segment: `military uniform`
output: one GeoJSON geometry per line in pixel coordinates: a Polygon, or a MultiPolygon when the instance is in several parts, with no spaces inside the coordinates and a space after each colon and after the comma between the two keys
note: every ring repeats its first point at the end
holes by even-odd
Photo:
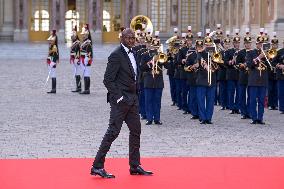
{"type": "Polygon", "coordinates": [[[174,64],[174,60],[173,55],[172,55],[168,53],[167,67],[167,74],[169,78],[170,89],[171,99],[173,104],[171,105],[176,105],[177,101],[176,100],[176,84],[174,78],[174,73],[175,69],[174,64]]]}
{"type": "Polygon", "coordinates": [[[92,41],[90,37],[90,32],[87,24],[82,30],[82,34],[84,35],[83,40],[81,44],[80,51],[80,64],[83,71],[84,83],[84,91],[79,94],[90,94],[90,76],[91,72],[90,67],[92,63],[93,55],[92,41]]]}
{"type": "Polygon", "coordinates": [[[188,105],[188,96],[189,88],[187,84],[187,74],[184,69],[184,63],[181,61],[184,59],[186,59],[186,55],[189,49],[189,47],[185,47],[181,48],[178,54],[177,60],[178,62],[179,70],[180,74],[180,78],[181,96],[181,106],[182,110],[186,113],[189,112],[188,105]]]}
{"type": "MultiPolygon", "coordinates": [[[[226,68],[225,65],[220,65],[220,66],[217,72],[217,80],[219,88],[219,104],[221,105],[222,109],[223,110],[224,110],[228,107],[227,104],[227,98],[228,94],[227,89],[226,72],[226,68]]],[[[224,57],[224,51],[219,52],[221,53],[222,57],[224,57]]]]}
{"type": "Polygon", "coordinates": [[[232,61],[234,56],[237,51],[236,49],[232,48],[224,52],[224,62],[227,68],[226,73],[227,88],[228,94],[228,106],[231,111],[232,109],[232,113],[237,113],[239,108],[238,105],[238,70],[233,66],[235,65],[230,64],[230,61],[232,61]]]}
{"type": "Polygon", "coordinates": [[[279,50],[278,49],[277,55],[274,62],[278,64],[276,71],[276,75],[278,91],[279,106],[279,110],[283,115],[284,113],[284,68],[280,69],[278,66],[280,65],[283,66],[284,64],[284,48],[283,48],[279,50]]]}
{"type": "Polygon", "coordinates": [[[49,76],[52,80],[52,87],[51,91],[47,92],[48,93],[56,93],[56,66],[59,60],[58,42],[57,36],[56,34],[56,30],[53,30],[51,36],[46,40],[50,41],[48,57],[47,58],[48,70],[49,68],[49,73],[48,78],[49,76]]]}
{"type": "Polygon", "coordinates": [[[81,84],[80,67],[80,41],[77,34],[77,27],[75,26],[74,30],[73,28],[73,33],[71,37],[72,43],[70,50],[70,64],[72,64],[74,68],[74,75],[76,82],[76,89],[71,92],[81,92],[81,84]]]}
{"type": "Polygon", "coordinates": [[[246,65],[246,54],[247,50],[245,49],[243,49],[239,51],[236,58],[236,63],[239,69],[238,89],[239,93],[239,100],[238,98],[240,112],[243,117],[242,117],[243,119],[251,117],[249,115],[249,95],[246,94],[249,92],[248,87],[248,71],[245,65],[246,65]]]}
{"type": "MultiPolygon", "coordinates": [[[[186,75],[187,75],[187,84],[189,87],[189,93],[188,104],[188,108],[193,116],[192,119],[196,119],[199,118],[197,101],[196,86],[196,78],[197,74],[195,70],[193,69],[190,70],[189,69],[186,75]]],[[[186,60],[185,67],[185,68],[189,68],[193,66],[196,62],[197,58],[197,54],[198,54],[196,50],[191,50],[188,52],[189,54],[186,60]]]]}
{"type": "MultiPolygon", "coordinates": [[[[146,119],[145,101],[144,81],[143,77],[143,71],[139,72],[139,80],[138,78],[139,84],[139,111],[142,119],[146,119]]],[[[149,50],[146,47],[146,45],[139,45],[133,48],[133,49],[135,53],[137,61],[137,65],[141,66],[142,62],[142,58],[143,54],[147,52],[149,50]]]]}
{"type": "MultiPolygon", "coordinates": [[[[266,92],[268,81],[268,76],[267,69],[269,69],[268,65],[266,62],[265,58],[259,59],[259,55],[261,54],[261,49],[256,48],[247,52],[246,57],[246,62],[249,69],[248,81],[250,100],[249,110],[250,110],[249,114],[250,114],[252,120],[252,124],[258,124],[256,123],[264,124],[263,120],[264,108],[264,103],[266,92]],[[258,107],[258,110],[256,110],[256,107],[258,107]]],[[[258,43],[262,43],[263,42],[263,38],[261,35],[257,37],[257,41],[258,43]]]]}
{"type": "MultiPolygon", "coordinates": [[[[164,87],[163,74],[163,64],[156,62],[158,66],[153,68],[153,64],[149,63],[151,61],[156,61],[152,58],[159,53],[154,49],[149,51],[149,53],[145,53],[142,57],[141,64],[141,70],[143,73],[144,86],[145,94],[145,104],[147,121],[146,125],[151,125],[154,120],[155,125],[156,124],[157,124],[161,125],[160,116],[161,104],[162,92],[164,87]]],[[[153,47],[159,46],[159,42],[154,42],[158,40],[159,39],[154,39],[153,42],[153,47]]]]}
{"type": "MultiPolygon", "coordinates": [[[[212,72],[211,81],[211,85],[208,81],[208,72],[204,65],[201,64],[201,60],[204,60],[206,65],[208,62],[208,51],[207,53],[204,49],[203,51],[198,53],[197,58],[198,63],[199,61],[199,67],[197,72],[196,85],[197,87],[196,92],[198,105],[199,119],[201,124],[209,124],[213,123],[211,122],[214,110],[214,104],[216,85],[217,75],[216,77],[216,72],[212,72]]],[[[212,39],[208,36],[204,38],[204,44],[207,44],[212,43],[212,39]]],[[[207,31],[207,36],[210,32],[207,31]]]]}

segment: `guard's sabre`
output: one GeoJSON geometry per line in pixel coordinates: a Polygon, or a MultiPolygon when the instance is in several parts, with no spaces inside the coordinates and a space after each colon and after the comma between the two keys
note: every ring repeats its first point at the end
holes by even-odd
{"type": "Polygon", "coordinates": [[[44,87],[46,87],[47,84],[50,77],[51,69],[50,69],[47,77],[46,80],[44,87]]]}

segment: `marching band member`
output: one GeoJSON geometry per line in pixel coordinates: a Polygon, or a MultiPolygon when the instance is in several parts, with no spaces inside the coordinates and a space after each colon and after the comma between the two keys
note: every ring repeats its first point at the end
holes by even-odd
{"type": "MultiPolygon", "coordinates": [[[[274,69],[268,71],[268,106],[270,110],[277,110],[278,108],[278,94],[277,87],[276,70],[274,69]]],[[[271,49],[274,49],[277,53],[278,47],[278,40],[275,32],[273,33],[273,37],[271,40],[271,49]]],[[[269,36],[267,35],[267,31],[264,33],[266,33],[264,39],[265,43],[269,43],[269,36]]],[[[271,60],[272,64],[278,59],[274,58],[273,58],[269,60],[271,60]]]]}
{"type": "Polygon", "coordinates": [[[250,118],[249,111],[249,99],[248,80],[248,70],[246,62],[246,57],[247,51],[250,51],[251,49],[252,38],[251,37],[249,32],[249,28],[246,28],[246,34],[243,39],[245,48],[239,51],[236,57],[236,65],[239,71],[238,89],[239,93],[239,100],[238,98],[239,103],[239,107],[242,118],[240,119],[245,119],[250,118]]]}
{"type": "Polygon", "coordinates": [[[91,72],[90,67],[92,63],[93,54],[92,45],[92,41],[91,36],[88,25],[87,23],[82,29],[81,35],[82,33],[83,37],[83,40],[81,44],[80,51],[80,59],[81,65],[83,72],[84,82],[84,86],[85,90],[79,94],[90,94],[90,74],[91,72]]]}
{"type": "MultiPolygon", "coordinates": [[[[220,86],[223,85],[225,81],[224,80],[226,71],[225,67],[220,65],[219,69],[217,71],[216,69],[217,79],[217,85],[215,91],[215,95],[214,104],[217,105],[218,103],[222,106],[221,110],[226,109],[222,107],[225,107],[225,101],[227,98],[227,94],[226,85],[225,87],[221,86],[223,87],[220,86]],[[224,94],[220,93],[223,92],[225,91],[226,95],[225,97],[224,94]],[[220,102],[222,101],[223,103],[220,102]],[[222,73],[219,73],[220,72],[222,73]],[[221,91],[222,90],[224,91],[221,91]],[[222,98],[224,99],[221,99],[222,98]]],[[[224,57],[223,52],[224,54],[223,43],[223,31],[221,28],[221,24],[216,24],[217,28],[217,29],[214,35],[216,37],[213,40],[220,53],[222,54],[222,57],[224,57]]],[[[213,32],[214,34],[214,31],[213,32]]]]}
{"type": "Polygon", "coordinates": [[[187,71],[187,83],[189,87],[189,100],[188,105],[192,115],[191,119],[199,119],[198,108],[197,100],[196,87],[196,76],[197,66],[196,61],[198,53],[202,51],[203,49],[203,40],[201,37],[202,33],[200,32],[197,33],[198,38],[196,41],[195,45],[196,49],[194,51],[190,50],[188,52],[184,69],[187,71]]]}
{"type": "Polygon", "coordinates": [[[143,71],[145,96],[145,102],[146,114],[147,120],[146,125],[151,125],[153,122],[158,125],[162,125],[162,121],[161,123],[160,119],[161,102],[163,87],[164,89],[163,72],[163,64],[160,63],[158,59],[158,50],[160,46],[159,32],[157,31],[156,30],[155,35],[156,36],[152,41],[152,43],[150,47],[150,51],[144,55],[143,55],[141,63],[141,71],[143,71]]]}
{"type": "Polygon", "coordinates": [[[263,28],[261,28],[260,33],[261,34],[257,36],[256,43],[256,48],[247,52],[246,58],[246,62],[249,69],[248,81],[250,100],[249,108],[250,112],[249,113],[251,117],[252,121],[251,124],[265,124],[263,121],[264,108],[264,104],[268,79],[268,76],[267,69],[270,69],[265,57],[266,56],[263,52],[262,45],[264,41],[263,34],[263,28]],[[256,109],[258,106],[258,110],[256,109]]]}
{"type": "MultiPolygon", "coordinates": [[[[176,99],[178,110],[182,110],[183,105],[182,104],[182,90],[181,83],[182,83],[180,75],[181,75],[180,73],[181,69],[181,65],[179,64],[178,59],[179,49],[174,56],[174,62],[175,68],[174,75],[176,90],[176,99]]],[[[180,40],[178,34],[177,35],[178,29],[176,28],[174,28],[174,32],[177,39],[175,44],[177,45],[176,48],[180,49],[179,45],[180,46],[181,45],[180,40]]]]}
{"type": "Polygon", "coordinates": [[[51,91],[47,92],[48,93],[56,93],[56,66],[59,62],[59,58],[58,43],[58,39],[56,34],[56,30],[53,30],[51,33],[50,37],[47,39],[50,43],[49,46],[49,51],[47,61],[48,66],[49,70],[49,76],[47,77],[51,77],[52,81],[52,87],[51,91]]]}
{"type": "MultiPolygon", "coordinates": [[[[235,33],[236,33],[235,37],[233,39],[233,44],[234,48],[231,48],[224,52],[224,58],[226,67],[227,65],[226,76],[227,83],[228,99],[228,106],[231,111],[230,115],[231,114],[237,114],[239,113],[238,100],[238,71],[235,67],[236,65],[235,57],[236,57],[240,47],[240,38],[238,34],[239,34],[239,29],[236,29],[235,33]]],[[[230,39],[229,42],[230,44],[230,39]]]]}
{"type": "Polygon", "coordinates": [[[75,26],[72,32],[71,41],[72,39],[72,45],[70,51],[70,64],[73,64],[74,68],[74,74],[76,81],[76,89],[71,92],[81,92],[81,78],[79,70],[80,68],[80,42],[79,38],[77,34],[77,26],[75,26]]]}
{"type": "Polygon", "coordinates": [[[194,50],[194,48],[192,48],[192,42],[193,36],[191,33],[191,26],[188,26],[189,33],[188,34],[184,33],[182,33],[183,43],[181,48],[179,51],[177,59],[178,63],[180,67],[180,72],[181,90],[182,108],[184,112],[183,114],[187,114],[191,112],[190,111],[188,105],[188,99],[189,93],[188,95],[189,89],[189,88],[187,84],[187,74],[184,68],[185,65],[187,52],[190,50],[194,50]]]}
{"type": "Polygon", "coordinates": [[[204,39],[205,49],[202,51],[198,52],[198,56],[197,61],[199,65],[197,73],[196,86],[197,84],[197,96],[198,108],[200,124],[212,124],[211,120],[213,115],[214,107],[215,92],[216,84],[216,76],[215,69],[213,64],[215,64],[212,60],[212,51],[208,51],[207,49],[208,47],[212,47],[213,41],[211,37],[209,36],[210,32],[210,29],[206,29],[206,36],[204,39]]]}
{"type": "MultiPolygon", "coordinates": [[[[284,40],[283,43],[283,48],[282,48],[277,51],[277,54],[274,61],[273,61],[276,68],[276,73],[277,83],[278,90],[279,108],[279,112],[280,110],[281,114],[284,114],[284,40]]],[[[274,44],[278,43],[278,39],[275,37],[271,40],[275,40],[274,44]]]]}
{"type": "MultiPolygon", "coordinates": [[[[134,46],[134,51],[136,51],[137,63],[140,67],[142,63],[142,58],[144,53],[147,53],[149,45],[151,44],[151,41],[146,41],[146,33],[143,31],[138,30],[137,32],[138,34],[138,44],[135,48],[134,46]]],[[[141,116],[142,121],[143,120],[147,118],[146,116],[145,97],[144,82],[143,73],[141,70],[139,73],[139,87],[139,112],[141,116]]]]}

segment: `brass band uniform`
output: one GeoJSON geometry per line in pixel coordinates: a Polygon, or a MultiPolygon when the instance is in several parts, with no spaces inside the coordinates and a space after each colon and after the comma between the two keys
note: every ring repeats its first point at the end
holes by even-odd
{"type": "Polygon", "coordinates": [[[264,107],[264,103],[266,92],[268,81],[268,76],[267,69],[270,69],[262,49],[262,45],[264,41],[262,33],[259,33],[261,34],[257,36],[256,43],[256,48],[247,52],[246,58],[246,62],[249,69],[248,81],[250,100],[249,109],[249,113],[251,117],[252,121],[251,124],[265,124],[263,121],[264,107]]]}

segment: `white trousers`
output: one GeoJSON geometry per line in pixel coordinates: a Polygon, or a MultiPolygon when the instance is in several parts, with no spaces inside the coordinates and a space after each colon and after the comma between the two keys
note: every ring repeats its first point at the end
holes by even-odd
{"type": "Polygon", "coordinates": [[[74,59],[74,61],[70,63],[72,63],[73,64],[74,72],[75,77],[76,75],[80,75],[80,63],[79,65],[77,64],[78,60],[79,59],[74,59]]]}
{"type": "Polygon", "coordinates": [[[86,66],[88,65],[89,58],[87,57],[84,58],[84,63],[82,60],[80,65],[83,72],[83,77],[90,77],[91,74],[89,73],[91,73],[90,66],[86,66]]]}
{"type": "Polygon", "coordinates": [[[53,68],[54,64],[55,65],[57,64],[55,62],[51,62],[48,66],[48,69],[50,73],[50,78],[56,78],[56,68],[53,68]]]}

